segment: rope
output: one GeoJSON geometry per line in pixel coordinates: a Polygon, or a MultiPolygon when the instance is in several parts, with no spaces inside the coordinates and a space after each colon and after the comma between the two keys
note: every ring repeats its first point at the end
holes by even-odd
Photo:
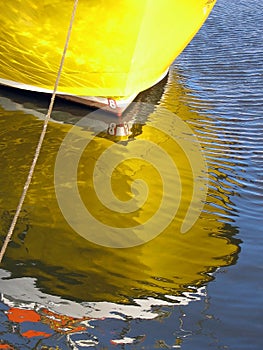
{"type": "Polygon", "coordinates": [[[75,15],[78,3],[78,0],[75,0],[68,29],[67,35],[60,64],[54,86],[52,95],[49,106],[48,111],[45,117],[42,130],[36,149],[34,156],[28,175],[27,179],[24,186],[23,191],[21,196],[14,216],[11,224],[0,252],[0,263],[1,263],[8,245],[10,241],[18,219],[27,193],[32,179],[36,163],[37,163],[46,132],[48,123],[50,119],[54,104],[58,86],[62,71],[71,33],[73,25],[75,15]]]}

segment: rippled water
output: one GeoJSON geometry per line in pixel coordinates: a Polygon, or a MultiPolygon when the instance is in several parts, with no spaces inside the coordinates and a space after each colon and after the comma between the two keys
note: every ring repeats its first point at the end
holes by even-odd
{"type": "MultiPolygon", "coordinates": [[[[0,286],[2,294],[0,340],[20,349],[39,349],[43,346],[58,346],[64,350],[74,346],[82,350],[93,346],[98,349],[112,348],[151,349],[156,348],[211,349],[261,349],[263,324],[262,307],[263,296],[262,271],[263,125],[262,110],[263,100],[262,15],[260,1],[219,1],[205,25],[180,57],[173,64],[168,79],[140,96],[124,118],[133,124],[131,137],[118,142],[104,131],[115,118],[101,114],[88,113],[87,109],[58,101],[53,116],[25,205],[13,238],[2,264],[0,286]],[[156,170],[146,162],[150,152],[169,185],[164,210],[158,220],[146,231],[151,235],[157,225],[167,219],[170,208],[180,199],[177,213],[161,234],[142,245],[121,249],[104,247],[88,240],[73,229],[62,214],[58,204],[54,183],[55,164],[60,145],[72,126],[84,118],[85,123],[75,129],[77,137],[65,150],[65,174],[74,154],[78,153],[82,137],[93,138],[88,149],[82,154],[78,175],[78,185],[82,200],[98,221],[103,221],[105,226],[134,227],[143,224],[152,217],[160,205],[163,186],[156,170]],[[125,156],[128,161],[120,164],[112,174],[111,185],[118,198],[124,202],[132,199],[131,182],[142,177],[148,186],[147,200],[141,209],[132,214],[113,212],[101,204],[93,190],[92,171],[101,154],[112,146],[113,157],[125,156]],[[182,145],[183,140],[194,140],[185,128],[180,128],[179,120],[190,128],[199,141],[207,166],[203,174],[203,179],[209,178],[207,196],[200,216],[185,234],[180,231],[194,192],[193,178],[190,170],[200,167],[200,159],[187,158],[178,145],[182,145]],[[145,141],[156,144],[167,152],[179,170],[181,196],[170,185],[177,179],[174,170],[166,167],[165,162],[145,141]],[[144,146],[143,160],[131,159],[141,146],[142,141],[144,146]],[[20,308],[35,311],[34,317],[30,314],[17,315],[20,308]]],[[[1,156],[0,209],[3,237],[8,228],[27,174],[49,100],[45,98],[1,88],[0,93],[1,156]]],[[[76,201],[67,198],[73,223],[82,221],[76,201]]],[[[97,176],[108,175],[107,163],[101,162],[97,176]]],[[[199,197],[203,194],[206,181],[198,183],[199,197]]],[[[102,192],[109,191],[104,182],[98,179],[102,192]]],[[[67,183],[63,182],[63,189],[70,188],[71,178],[67,183]]],[[[88,231],[94,233],[92,223],[88,231]]],[[[63,168],[59,174],[63,177],[63,168]]]]}

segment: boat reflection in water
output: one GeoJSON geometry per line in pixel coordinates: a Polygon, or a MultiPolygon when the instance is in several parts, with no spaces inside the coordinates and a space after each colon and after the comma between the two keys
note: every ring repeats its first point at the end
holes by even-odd
{"type": "MultiPolygon", "coordinates": [[[[146,342],[139,328],[124,332],[127,323],[119,325],[120,329],[108,338],[96,329],[87,330],[88,320],[105,317],[99,327],[109,327],[107,319],[118,321],[125,320],[171,317],[171,313],[166,314],[160,305],[184,305],[193,300],[205,300],[205,285],[213,279],[213,272],[220,267],[234,264],[238,255],[240,242],[234,238],[235,228],[231,226],[233,206],[230,199],[231,182],[226,186],[219,180],[226,177],[224,171],[229,165],[224,164],[223,158],[207,157],[209,179],[207,200],[201,214],[186,233],[181,233],[181,227],[193,196],[191,170],[184,154],[173,142],[165,144],[165,136],[157,129],[165,123],[167,128],[177,128],[171,115],[191,124],[206,155],[209,148],[209,130],[204,135],[200,120],[207,118],[188,106],[187,99],[193,98],[184,86],[179,73],[173,69],[167,83],[162,82],[145,95],[141,95],[123,118],[129,125],[130,133],[120,139],[107,133],[108,124],[118,123],[116,117],[101,113],[99,121],[91,117],[95,114],[86,115],[85,126],[79,127],[80,133],[93,138],[88,147],[82,152],[78,170],[78,186],[81,197],[89,211],[106,226],[126,228],[144,224],[155,214],[160,205],[163,188],[158,170],[143,160],[133,159],[131,150],[139,140],[149,140],[169,153],[179,170],[182,192],[177,213],[161,234],[144,244],[118,249],[95,244],[72,229],[63,215],[58,204],[54,182],[54,169],[59,148],[74,123],[87,114],[85,109],[72,105],[57,105],[45,139],[42,151],[24,207],[12,240],[4,258],[1,283],[2,299],[6,308],[12,307],[6,317],[14,323],[15,308],[34,309],[39,316],[37,320],[53,331],[42,330],[42,343],[54,345],[57,333],[64,333],[72,343],[110,346],[110,343],[146,342]],[[119,200],[127,201],[132,198],[131,185],[138,177],[148,184],[148,198],[140,209],[131,213],[114,212],[101,203],[94,190],[92,172],[101,154],[114,144],[117,145],[116,153],[124,154],[127,159],[112,170],[111,179],[112,190],[119,200]],[[104,132],[97,131],[99,125],[105,125],[104,132]],[[152,101],[162,95],[159,104],[152,101]],[[97,338],[84,338],[97,333],[97,338]],[[53,316],[57,319],[57,324],[51,322],[53,316]],[[160,112],[164,107],[167,113],[160,112]]],[[[1,97],[1,181],[1,211],[2,237],[6,233],[23,187],[41,128],[45,107],[31,102],[21,103],[18,95],[14,96],[10,90],[1,90],[1,97]]],[[[65,154],[65,172],[70,162],[70,155],[78,151],[77,144],[70,144],[65,154]]],[[[165,206],[169,209],[178,199],[176,193],[171,193],[165,206]]],[[[172,182],[175,176],[171,169],[166,169],[168,179],[172,182]]],[[[74,202],[68,204],[75,216],[74,202]]],[[[101,182],[102,191],[109,191],[105,184],[101,182]]],[[[163,167],[162,159],[156,159],[157,164],[163,167]]],[[[102,175],[109,175],[104,169],[99,169],[102,175]]],[[[37,333],[30,333],[33,342],[37,333]]],[[[160,214],[165,217],[165,211],[160,214]]]]}

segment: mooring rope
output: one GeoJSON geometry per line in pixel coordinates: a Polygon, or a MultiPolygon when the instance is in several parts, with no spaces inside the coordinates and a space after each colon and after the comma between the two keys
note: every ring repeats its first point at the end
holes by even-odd
{"type": "Polygon", "coordinates": [[[60,79],[69,42],[74,20],[77,7],[78,3],[78,0],[75,0],[68,29],[67,35],[57,75],[53,90],[52,95],[48,109],[48,111],[45,117],[42,130],[36,149],[32,163],[29,171],[28,176],[23,189],[16,211],[11,224],[0,252],[0,263],[1,263],[7,248],[8,244],[11,239],[18,219],[28,190],[32,179],[36,163],[37,163],[44,139],[46,134],[47,126],[51,116],[60,79]]]}

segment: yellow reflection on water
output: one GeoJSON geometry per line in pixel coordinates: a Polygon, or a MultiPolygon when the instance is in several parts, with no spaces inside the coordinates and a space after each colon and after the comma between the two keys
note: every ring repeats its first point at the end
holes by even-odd
{"type": "MultiPolygon", "coordinates": [[[[36,285],[46,292],[78,300],[102,300],[127,302],[129,298],[148,296],[160,296],[175,294],[197,287],[211,280],[210,272],[214,271],[217,267],[229,265],[235,261],[239,248],[235,241],[230,239],[235,230],[221,221],[223,213],[229,211],[228,196],[221,190],[219,182],[214,184],[217,188],[217,196],[210,196],[216,189],[209,187],[208,196],[210,201],[215,199],[220,212],[208,210],[209,204],[207,203],[199,218],[187,233],[181,234],[180,229],[192,196],[191,177],[186,159],[173,142],[167,143],[168,151],[175,157],[177,166],[181,169],[182,193],[181,200],[176,216],[162,233],[145,244],[130,248],[118,249],[102,247],[84,239],[69,226],[59,208],[54,187],[54,171],[56,158],[60,145],[72,126],[51,121],[41,154],[19,223],[5,257],[3,267],[11,271],[13,276],[31,276],[37,279],[36,285]]],[[[158,171],[150,164],[138,159],[131,159],[118,165],[112,173],[110,181],[115,195],[124,202],[132,198],[131,185],[134,180],[142,179],[147,183],[149,196],[139,211],[131,213],[114,213],[100,203],[94,190],[92,174],[96,161],[103,152],[115,142],[109,138],[105,138],[98,134],[82,154],[78,170],[78,187],[83,201],[96,218],[110,226],[129,227],[146,222],[156,211],[159,206],[163,187],[158,171]]],[[[11,216],[17,204],[34,152],[42,122],[32,114],[17,110],[10,111],[1,108],[0,112],[1,148],[0,146],[1,172],[0,184],[1,192],[1,209],[2,237],[7,230],[11,216]]],[[[141,129],[141,133],[128,142],[118,144],[118,152],[128,154],[140,138],[154,138],[154,143],[163,144],[163,135],[152,128],[153,122],[162,122],[157,110],[151,114],[141,129]]],[[[171,99],[182,101],[182,86],[174,80],[173,84],[169,83],[162,102],[169,109],[171,99]]],[[[179,102],[183,111],[179,117],[192,120],[198,116],[197,111],[191,111],[185,103],[179,102]]],[[[174,203],[176,194],[171,193],[167,208],[174,203]]],[[[93,135],[93,131],[91,126],[84,131],[93,135]]],[[[73,216],[79,217],[72,205],[73,216]]],[[[168,174],[173,181],[173,175],[167,168],[168,174]]],[[[157,160],[162,167],[162,159],[157,160]]],[[[220,166],[221,176],[224,168],[220,166]]]]}

